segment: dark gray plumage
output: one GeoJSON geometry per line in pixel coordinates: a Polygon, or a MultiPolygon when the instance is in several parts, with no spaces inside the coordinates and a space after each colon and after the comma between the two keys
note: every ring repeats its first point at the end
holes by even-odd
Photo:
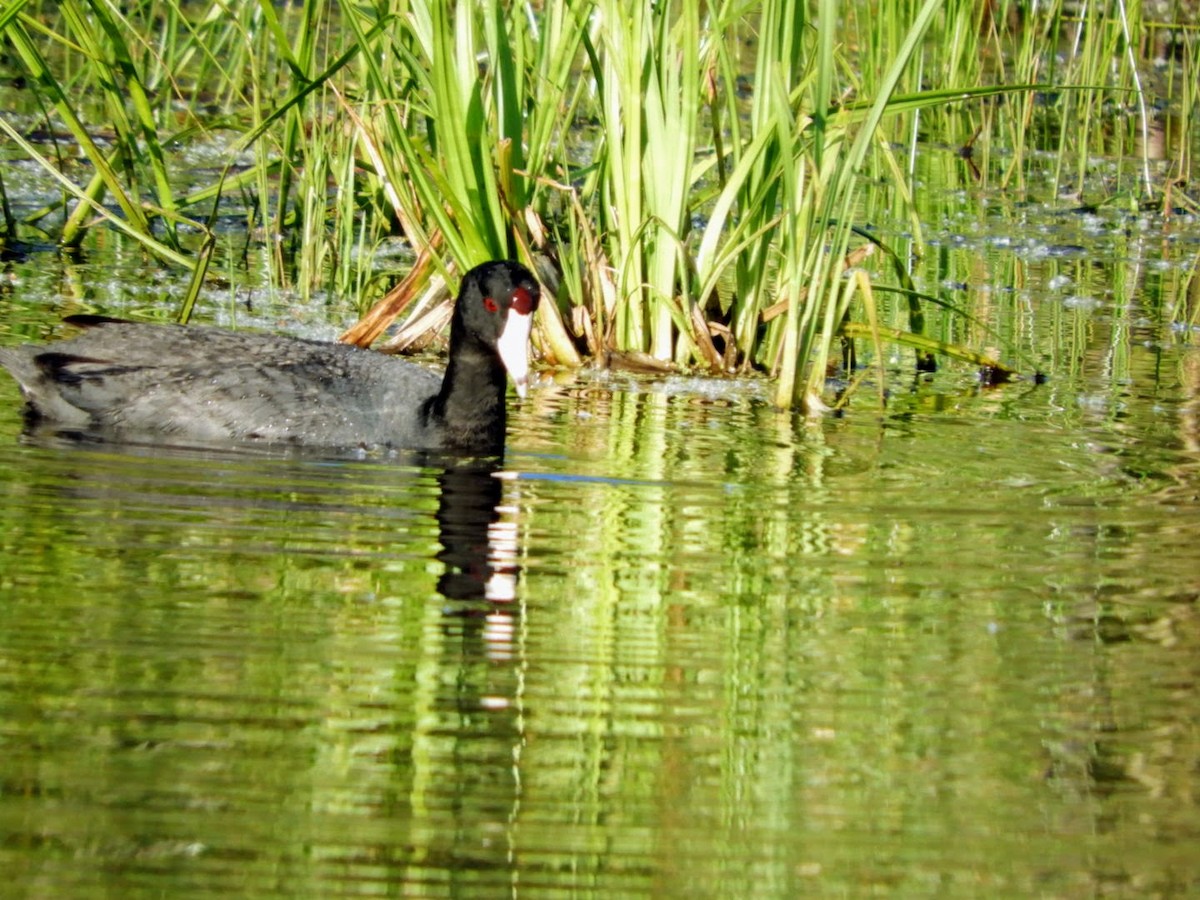
{"type": "Polygon", "coordinates": [[[104,439],[169,444],[222,444],[256,442],[312,447],[396,447],[498,453],[504,448],[506,368],[523,397],[528,368],[528,329],[539,299],[538,284],[525,268],[513,262],[491,262],[472,269],[463,279],[452,319],[448,363],[444,377],[410,362],[352,346],[280,336],[233,332],[211,327],[139,324],[83,315],[67,320],[86,329],[78,337],[48,345],[0,349],[0,364],[19,381],[31,422],[64,433],[76,433],[104,439]]]}

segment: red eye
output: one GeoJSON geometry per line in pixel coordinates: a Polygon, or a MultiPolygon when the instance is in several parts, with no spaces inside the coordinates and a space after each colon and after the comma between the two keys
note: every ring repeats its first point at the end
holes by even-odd
{"type": "Polygon", "coordinates": [[[483,297],[483,304],[486,310],[491,313],[496,313],[499,307],[496,301],[490,296],[483,297]]]}

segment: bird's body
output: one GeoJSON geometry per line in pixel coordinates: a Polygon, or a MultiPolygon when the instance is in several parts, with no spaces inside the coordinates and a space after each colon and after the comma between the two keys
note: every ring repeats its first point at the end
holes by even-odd
{"type": "Polygon", "coordinates": [[[85,328],[77,338],[48,345],[0,349],[0,362],[20,383],[31,421],[58,431],[112,440],[175,444],[230,444],[252,442],[311,447],[394,447],[495,452],[503,450],[506,416],[506,367],[522,392],[527,365],[529,322],[538,301],[538,286],[526,269],[514,263],[498,262],[477,267],[465,275],[452,321],[449,360],[444,377],[413,363],[358,347],[279,336],[234,332],[212,327],[141,324],[84,316],[67,320],[85,328]]]}

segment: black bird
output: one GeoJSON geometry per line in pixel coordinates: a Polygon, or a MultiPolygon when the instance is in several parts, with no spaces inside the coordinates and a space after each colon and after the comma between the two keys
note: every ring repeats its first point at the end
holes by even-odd
{"type": "Polygon", "coordinates": [[[464,275],[452,318],[448,363],[443,378],[416,364],[348,345],[280,336],[233,332],[213,327],[130,323],[98,316],[73,316],[65,321],[85,327],[80,336],[46,346],[0,347],[0,363],[20,383],[30,424],[63,434],[108,440],[177,445],[225,445],[251,442],[304,447],[442,449],[491,454],[503,452],[506,422],[506,371],[521,397],[525,396],[531,322],[541,294],[531,272],[515,262],[495,261],[478,266],[464,275]]]}

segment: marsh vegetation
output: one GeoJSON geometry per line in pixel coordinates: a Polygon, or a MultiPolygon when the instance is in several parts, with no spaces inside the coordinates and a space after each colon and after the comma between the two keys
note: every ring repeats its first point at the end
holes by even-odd
{"type": "MultiPolygon", "coordinates": [[[[547,364],[570,366],[615,354],[666,367],[771,375],[775,405],[815,411],[845,399],[870,370],[861,363],[899,357],[910,371],[949,358],[979,369],[983,380],[1034,375],[1052,353],[1021,339],[1012,309],[983,308],[946,290],[922,231],[921,192],[981,188],[1025,202],[1122,209],[1130,218],[1196,214],[1193,176],[1200,49],[1193,11],[1177,3],[1159,14],[1144,4],[934,0],[889,4],[764,0],[757,2],[623,4],[612,0],[562,0],[508,5],[427,0],[367,3],[104,2],[106,0],[7,3],[0,21],[19,108],[0,113],[8,159],[36,169],[44,188],[34,201],[4,197],[4,240],[80,247],[95,228],[120,229],[161,264],[192,273],[175,314],[187,318],[200,291],[238,265],[238,247],[267,246],[271,280],[306,295],[330,290],[378,307],[347,339],[370,343],[399,312],[416,332],[439,323],[426,288],[487,258],[515,257],[539,264],[555,295],[540,314],[538,345],[547,364]],[[395,267],[375,266],[382,246],[400,234],[412,250],[403,282],[388,292],[395,267]],[[934,168],[922,156],[930,146],[948,148],[934,168]],[[209,148],[204,168],[179,148],[209,148]],[[907,227],[872,229],[881,218],[907,227]]],[[[1161,311],[1168,322],[1195,323],[1194,302],[1161,311]]],[[[1194,265],[1171,296],[1195,296],[1194,265]]]]}

